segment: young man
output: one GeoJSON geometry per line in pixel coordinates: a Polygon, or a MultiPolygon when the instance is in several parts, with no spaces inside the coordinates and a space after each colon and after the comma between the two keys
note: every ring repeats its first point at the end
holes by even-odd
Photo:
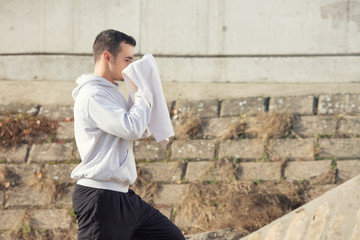
{"type": "Polygon", "coordinates": [[[76,142],[82,161],[71,173],[72,178],[78,179],[77,185],[73,194],[73,208],[78,220],[78,239],[101,239],[108,240],[131,239],[185,239],[180,230],[167,218],[143,200],[128,187],[135,182],[137,176],[133,150],[133,141],[148,135],[147,127],[149,122],[153,99],[151,93],[139,90],[135,93],[133,106],[129,107],[128,103],[117,87],[116,81],[123,80],[121,71],[132,62],[134,55],[134,49],[136,42],[134,38],[118,31],[112,30],[107,30],[100,33],[96,38],[93,47],[95,62],[94,74],[85,74],[77,79],[77,86],[72,93],[75,100],[74,109],[74,126],[76,142]]]}

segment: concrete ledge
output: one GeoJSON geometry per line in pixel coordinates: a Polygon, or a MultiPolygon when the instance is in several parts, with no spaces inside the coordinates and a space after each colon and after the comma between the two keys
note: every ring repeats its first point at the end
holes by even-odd
{"type": "MultiPolygon", "coordinates": [[[[360,83],[304,83],[300,84],[294,83],[277,83],[279,84],[271,83],[201,83],[177,82],[169,82],[163,81],[163,89],[167,100],[171,101],[183,99],[192,100],[217,99],[222,99],[252,97],[275,97],[298,96],[311,95],[318,96],[322,94],[360,94],[360,83]]],[[[75,81],[77,76],[66,81],[32,81],[20,80],[16,81],[0,80],[0,105],[5,105],[19,103],[47,105],[73,105],[74,101],[71,94],[76,85],[75,81]]],[[[120,83],[120,89],[127,97],[127,92],[124,84],[120,83]]]]}

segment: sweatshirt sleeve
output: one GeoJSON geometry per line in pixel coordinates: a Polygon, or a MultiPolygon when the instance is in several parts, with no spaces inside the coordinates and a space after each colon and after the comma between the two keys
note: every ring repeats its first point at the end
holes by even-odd
{"type": "Polygon", "coordinates": [[[152,96],[149,96],[149,93],[146,94],[140,90],[134,94],[134,104],[128,111],[118,103],[110,97],[103,93],[97,93],[90,97],[88,104],[88,119],[91,124],[105,132],[127,140],[135,140],[142,137],[147,129],[150,120],[152,96]]]}
{"type": "MultiPolygon", "coordinates": [[[[149,126],[148,125],[144,133],[141,138],[146,138],[151,136],[152,134],[152,133],[149,126]]],[[[128,100],[128,104],[129,106],[133,106],[134,103],[130,94],[129,93],[128,100]]]]}

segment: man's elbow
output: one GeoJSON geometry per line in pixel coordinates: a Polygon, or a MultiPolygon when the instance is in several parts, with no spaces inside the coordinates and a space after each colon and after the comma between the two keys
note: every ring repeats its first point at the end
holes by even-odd
{"type": "Polygon", "coordinates": [[[139,128],[132,129],[132,130],[133,131],[129,132],[129,137],[128,135],[129,139],[127,140],[137,140],[141,138],[143,138],[144,134],[146,130],[146,128],[139,127],[139,128]]]}

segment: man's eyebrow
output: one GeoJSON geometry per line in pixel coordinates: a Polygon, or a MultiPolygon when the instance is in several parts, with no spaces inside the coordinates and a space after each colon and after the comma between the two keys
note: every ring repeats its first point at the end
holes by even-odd
{"type": "Polygon", "coordinates": [[[133,57],[127,56],[128,57],[124,57],[131,60],[133,60],[133,57]]]}

